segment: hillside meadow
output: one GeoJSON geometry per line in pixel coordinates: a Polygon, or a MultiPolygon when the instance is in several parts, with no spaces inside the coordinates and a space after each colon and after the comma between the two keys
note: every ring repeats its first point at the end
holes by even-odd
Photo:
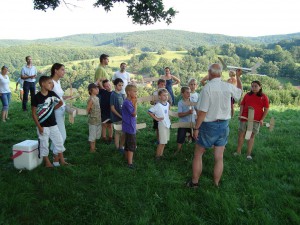
{"type": "MultiPolygon", "coordinates": [[[[158,163],[154,160],[155,148],[155,134],[152,128],[152,119],[146,114],[150,104],[142,104],[138,106],[138,122],[145,122],[147,127],[137,133],[138,148],[134,157],[136,170],[128,169],[125,161],[113,145],[108,145],[101,142],[97,143],[97,153],[89,154],[87,117],[77,116],[73,125],[66,121],[67,136],[65,157],[73,165],[51,169],[40,166],[32,171],[16,170],[11,159],[13,145],[27,139],[37,139],[35,126],[30,113],[21,111],[21,103],[14,92],[10,112],[10,120],[6,123],[0,123],[1,146],[0,151],[0,224],[138,224],[273,224],[300,224],[300,181],[299,126],[299,107],[272,106],[266,121],[275,116],[276,126],[272,133],[264,126],[256,139],[253,161],[246,161],[245,145],[241,157],[233,157],[236,146],[238,121],[237,113],[230,123],[230,134],[224,157],[224,171],[220,188],[214,187],[212,179],[213,163],[212,149],[207,150],[203,160],[204,166],[199,189],[187,189],[184,184],[191,176],[192,161],[194,145],[185,143],[181,153],[175,156],[173,154],[176,149],[176,130],[171,129],[171,140],[165,150],[165,159],[158,163]]],[[[76,104],[84,106],[84,101],[76,104]]]]}

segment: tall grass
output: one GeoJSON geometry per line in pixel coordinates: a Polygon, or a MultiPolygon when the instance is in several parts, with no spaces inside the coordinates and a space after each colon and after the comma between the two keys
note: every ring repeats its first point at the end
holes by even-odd
{"type": "Polygon", "coordinates": [[[147,114],[148,105],[138,105],[138,122],[147,122],[147,127],[137,133],[138,147],[134,156],[135,170],[128,169],[123,158],[113,146],[97,142],[98,153],[89,154],[87,117],[77,116],[74,124],[67,123],[67,136],[65,156],[72,165],[48,170],[41,166],[31,171],[19,171],[15,169],[10,158],[13,145],[27,139],[36,139],[36,130],[29,112],[21,112],[21,103],[15,99],[10,108],[10,122],[0,124],[1,145],[0,150],[0,224],[164,224],[300,224],[300,187],[299,120],[300,108],[273,107],[270,111],[268,119],[273,115],[276,120],[275,130],[271,133],[265,128],[261,128],[261,132],[256,138],[253,161],[247,161],[244,148],[242,156],[235,158],[232,154],[236,149],[237,135],[237,116],[230,123],[231,132],[224,156],[225,167],[220,188],[215,188],[212,181],[213,163],[212,149],[207,150],[203,160],[204,166],[199,189],[187,189],[184,184],[191,176],[193,152],[194,144],[184,144],[183,151],[174,157],[173,153],[176,149],[176,130],[172,130],[171,139],[165,150],[165,159],[158,163],[154,160],[155,148],[155,135],[152,129],[152,120],[147,114]]]}

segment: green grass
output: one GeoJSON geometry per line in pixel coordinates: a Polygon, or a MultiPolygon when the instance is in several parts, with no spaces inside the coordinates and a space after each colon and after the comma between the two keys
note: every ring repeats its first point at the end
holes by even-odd
{"type": "Polygon", "coordinates": [[[234,157],[232,154],[236,149],[238,120],[236,116],[230,123],[231,132],[224,156],[224,171],[220,188],[215,188],[212,181],[213,163],[212,149],[208,150],[203,159],[204,168],[200,181],[200,187],[196,190],[187,189],[184,184],[191,176],[193,149],[193,144],[185,144],[181,153],[175,157],[173,153],[176,148],[176,130],[171,131],[171,140],[165,150],[165,160],[158,163],[154,162],[155,147],[155,135],[152,129],[152,120],[146,113],[150,105],[140,105],[138,109],[138,122],[147,122],[147,128],[137,132],[138,147],[134,159],[136,166],[135,170],[128,169],[124,160],[112,145],[97,143],[98,153],[94,154],[89,153],[87,117],[77,116],[73,125],[66,122],[67,136],[65,156],[73,166],[48,169],[41,166],[31,171],[19,171],[15,169],[10,158],[13,145],[27,139],[37,139],[36,130],[30,112],[21,112],[21,104],[15,97],[10,109],[10,122],[0,124],[1,145],[0,158],[0,224],[148,224],[286,224],[300,224],[300,188],[299,126],[299,108],[271,107],[268,117],[274,116],[276,120],[275,130],[271,133],[264,127],[256,138],[253,161],[247,161],[244,148],[242,157],[234,157]]]}

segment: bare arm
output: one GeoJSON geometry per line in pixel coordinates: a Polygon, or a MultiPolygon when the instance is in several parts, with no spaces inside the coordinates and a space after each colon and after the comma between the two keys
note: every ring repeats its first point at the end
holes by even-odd
{"type": "Polygon", "coordinates": [[[137,99],[135,98],[136,99],[132,99],[132,101],[134,108],[134,112],[132,113],[132,117],[136,117],[137,113],[137,99]]]}
{"type": "Polygon", "coordinates": [[[36,107],[32,106],[31,108],[32,112],[32,117],[38,129],[40,134],[43,134],[43,128],[40,124],[38,120],[38,118],[36,112],[36,107]]]}
{"type": "Polygon", "coordinates": [[[202,85],[203,87],[205,85],[207,80],[208,80],[208,75],[207,75],[203,78],[202,78],[200,82],[202,85]]]}
{"type": "Polygon", "coordinates": [[[173,76],[171,76],[173,80],[174,80],[176,81],[172,84],[175,85],[180,84],[181,80],[180,82],[180,79],[175,76],[171,75],[173,76]]]}
{"type": "Polygon", "coordinates": [[[114,105],[109,106],[111,107],[111,111],[120,118],[122,119],[122,117],[117,111],[114,106],[114,105]]]}
{"type": "Polygon", "coordinates": [[[63,105],[63,103],[60,99],[59,103],[54,106],[54,110],[58,109],[59,108],[63,105]]]}
{"type": "Polygon", "coordinates": [[[153,113],[149,112],[148,113],[154,120],[158,121],[158,122],[163,120],[165,118],[160,118],[156,117],[153,113]]]}
{"type": "Polygon", "coordinates": [[[182,112],[178,113],[178,117],[181,117],[179,118],[187,116],[191,114],[193,114],[193,109],[191,109],[185,112],[182,112]]]}
{"type": "Polygon", "coordinates": [[[262,117],[260,121],[260,124],[263,125],[263,122],[268,113],[269,109],[270,108],[265,108],[264,106],[264,112],[262,117]]]}
{"type": "Polygon", "coordinates": [[[87,106],[87,110],[86,108],[88,114],[89,114],[92,108],[93,104],[92,99],[89,99],[87,106]]]}
{"type": "Polygon", "coordinates": [[[207,112],[201,111],[197,111],[197,118],[194,131],[194,138],[197,140],[198,139],[199,129],[206,116],[207,112]]]}
{"type": "Polygon", "coordinates": [[[240,78],[242,74],[242,70],[238,69],[237,71],[236,69],[236,78],[237,86],[236,84],[237,88],[238,88],[242,90],[243,90],[242,83],[240,78]]]}

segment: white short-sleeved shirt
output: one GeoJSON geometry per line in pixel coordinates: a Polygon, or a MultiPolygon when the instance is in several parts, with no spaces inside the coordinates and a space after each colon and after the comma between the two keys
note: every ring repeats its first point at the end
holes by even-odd
{"type": "Polygon", "coordinates": [[[122,94],[126,94],[125,89],[128,84],[129,82],[130,84],[130,75],[129,73],[125,71],[126,72],[122,73],[120,71],[116,71],[118,72],[115,72],[112,78],[112,80],[114,80],[118,78],[122,79],[123,81],[123,87],[121,93],[122,94]]]}
{"type": "Polygon", "coordinates": [[[10,93],[11,91],[9,87],[10,80],[9,79],[8,75],[2,76],[4,75],[0,74],[0,93],[10,93]]]}
{"type": "Polygon", "coordinates": [[[192,93],[190,93],[190,101],[195,103],[198,102],[199,98],[199,94],[196,92],[192,93]]]}
{"type": "Polygon", "coordinates": [[[196,109],[200,111],[207,112],[204,122],[210,122],[218,120],[227,120],[231,118],[231,96],[236,100],[240,99],[242,94],[242,90],[238,88],[233,85],[223,81],[221,81],[221,78],[214,78],[207,83],[204,87],[200,93],[199,100],[197,104],[196,109]]]}
{"type": "Polygon", "coordinates": [[[149,112],[153,113],[156,117],[160,118],[164,118],[163,120],[158,122],[159,123],[163,124],[165,127],[170,128],[171,124],[169,116],[169,104],[167,101],[166,104],[161,104],[163,103],[159,102],[149,109],[149,112]]]}
{"type": "MultiPolygon", "coordinates": [[[[37,75],[37,71],[35,66],[28,67],[27,65],[26,65],[22,67],[21,74],[23,76],[28,76],[37,75]]],[[[34,82],[37,80],[34,78],[29,78],[31,79],[27,79],[24,81],[29,82],[34,82]]]]}
{"type": "Polygon", "coordinates": [[[54,87],[53,87],[52,91],[54,91],[63,102],[63,105],[61,106],[65,106],[65,103],[63,98],[64,92],[61,87],[61,85],[60,80],[57,81],[53,80],[54,87]]]}

